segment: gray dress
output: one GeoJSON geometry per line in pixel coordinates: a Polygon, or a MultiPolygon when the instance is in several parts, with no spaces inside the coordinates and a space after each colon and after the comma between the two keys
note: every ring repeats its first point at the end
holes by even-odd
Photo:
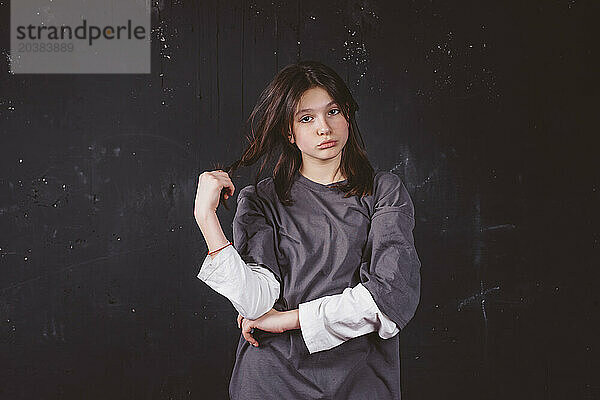
{"type": "MultiPolygon", "coordinates": [[[[420,261],[413,242],[414,206],[401,179],[391,172],[381,171],[375,174],[373,196],[343,198],[342,190],[312,181],[297,172],[291,190],[294,205],[284,206],[278,201],[272,177],[266,178],[258,182],[258,194],[251,184],[239,192],[233,226],[234,246],[244,261],[259,263],[272,271],[281,284],[281,295],[273,307],[281,311],[297,309],[299,304],[325,296],[340,294],[346,288],[362,283],[372,295],[379,309],[402,329],[414,315],[420,296],[420,261]]],[[[230,400],[347,399],[400,399],[400,368],[399,335],[384,340],[375,332],[350,339],[334,348],[310,354],[303,339],[300,329],[277,334],[255,329],[254,336],[260,345],[254,348],[240,335],[229,390],[230,400]]]]}

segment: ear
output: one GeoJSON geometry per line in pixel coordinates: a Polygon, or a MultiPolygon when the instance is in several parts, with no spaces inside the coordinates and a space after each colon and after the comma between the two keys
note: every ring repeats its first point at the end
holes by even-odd
{"type": "Polygon", "coordinates": [[[294,138],[292,133],[290,131],[288,134],[288,140],[291,141],[289,142],[293,144],[294,142],[294,138]]]}

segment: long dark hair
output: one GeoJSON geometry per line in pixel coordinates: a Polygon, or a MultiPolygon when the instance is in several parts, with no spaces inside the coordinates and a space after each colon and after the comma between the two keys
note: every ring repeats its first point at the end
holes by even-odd
{"type": "MultiPolygon", "coordinates": [[[[342,151],[340,166],[341,173],[347,177],[347,183],[334,185],[344,192],[346,197],[357,195],[372,195],[374,171],[367,157],[364,143],[355,119],[355,114],[359,107],[345,83],[333,69],[317,61],[304,60],[295,64],[287,65],[279,72],[262,92],[250,116],[244,125],[247,130],[249,126],[250,133],[245,135],[249,143],[239,159],[223,169],[232,177],[235,170],[242,166],[251,166],[263,157],[260,168],[255,177],[254,184],[256,191],[261,173],[269,161],[275,156],[279,156],[272,175],[277,196],[284,205],[292,204],[289,194],[295,172],[299,171],[302,161],[301,152],[295,143],[291,143],[288,139],[293,130],[293,118],[298,102],[305,91],[314,87],[322,87],[337,103],[349,124],[349,137],[342,151]]],[[[221,192],[220,204],[229,209],[224,198],[225,189],[221,192]]]]}

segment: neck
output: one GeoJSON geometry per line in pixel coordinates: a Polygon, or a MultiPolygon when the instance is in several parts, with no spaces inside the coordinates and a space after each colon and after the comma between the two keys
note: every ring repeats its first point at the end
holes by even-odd
{"type": "Polygon", "coordinates": [[[313,181],[319,183],[326,185],[340,181],[346,179],[346,178],[342,173],[339,165],[317,167],[313,166],[312,168],[307,165],[303,163],[299,170],[300,174],[313,181]]]}

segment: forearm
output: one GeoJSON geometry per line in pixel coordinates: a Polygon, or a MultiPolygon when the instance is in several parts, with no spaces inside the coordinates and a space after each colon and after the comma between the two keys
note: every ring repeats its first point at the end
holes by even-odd
{"type": "Polygon", "coordinates": [[[289,315],[289,321],[288,330],[300,329],[299,313],[299,309],[292,309],[294,310],[289,310],[284,312],[289,315]]]}
{"type": "MultiPolygon", "coordinates": [[[[207,244],[208,250],[210,252],[225,246],[229,241],[225,235],[215,212],[212,212],[201,215],[195,217],[207,244]]],[[[220,251],[210,255],[213,260],[220,251]]]]}

